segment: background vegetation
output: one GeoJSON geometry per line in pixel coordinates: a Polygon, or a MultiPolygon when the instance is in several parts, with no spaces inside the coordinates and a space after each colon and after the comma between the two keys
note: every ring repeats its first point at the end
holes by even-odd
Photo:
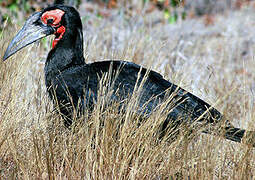
{"type": "MultiPolygon", "coordinates": [[[[254,149],[243,144],[231,142],[222,138],[198,133],[190,139],[186,138],[185,134],[181,134],[176,141],[171,144],[164,140],[160,143],[156,141],[155,134],[157,123],[165,119],[158,109],[144,124],[137,128],[137,118],[130,109],[125,113],[117,113],[115,105],[103,110],[104,98],[96,106],[92,116],[83,116],[80,121],[86,121],[85,125],[76,128],[71,131],[64,128],[61,118],[54,111],[45,89],[43,68],[47,54],[50,49],[50,37],[40,42],[23,50],[5,62],[0,61],[0,179],[81,179],[81,177],[89,179],[255,179],[255,153],[254,149]],[[124,125],[120,127],[120,119],[124,120],[124,125]],[[104,127],[100,126],[101,121],[105,122],[104,127]]],[[[254,100],[255,76],[254,71],[255,66],[254,55],[255,45],[254,16],[254,3],[247,1],[227,1],[223,3],[203,0],[198,3],[188,0],[180,7],[170,7],[169,14],[151,2],[135,0],[128,1],[116,1],[116,7],[109,7],[99,2],[80,2],[79,9],[83,22],[86,63],[106,59],[121,59],[134,62],[162,73],[165,78],[191,92],[216,107],[236,126],[248,129],[254,130],[255,118],[254,100]],[[185,11],[186,17],[168,21],[174,10],[180,18],[185,11]]],[[[1,15],[7,13],[8,17],[3,20],[0,36],[0,53],[1,57],[12,38],[24,23],[25,17],[33,11],[47,5],[44,1],[33,1],[36,6],[30,1],[25,1],[35,8],[26,10],[18,5],[17,9],[11,10],[12,3],[19,3],[24,1],[5,1],[1,0],[1,15]]],[[[135,96],[128,106],[131,107],[135,101],[135,96]]]]}

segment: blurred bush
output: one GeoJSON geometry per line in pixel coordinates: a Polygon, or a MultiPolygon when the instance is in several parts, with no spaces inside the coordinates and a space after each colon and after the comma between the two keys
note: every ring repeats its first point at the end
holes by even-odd
{"type": "Polygon", "coordinates": [[[141,10],[137,4],[142,4],[142,8],[147,7],[146,12],[147,14],[155,10],[163,11],[164,17],[169,23],[175,23],[179,17],[183,19],[187,16],[191,17],[198,16],[206,16],[210,25],[212,21],[212,15],[216,13],[221,13],[227,10],[232,9],[236,9],[240,8],[245,4],[251,2],[251,0],[191,0],[0,0],[0,31],[2,30],[4,22],[11,23],[15,18],[16,20],[41,9],[46,7],[55,3],[73,5],[71,6],[79,7],[80,4],[85,3],[97,4],[97,6],[108,9],[109,10],[114,9],[121,8],[125,6],[129,14],[134,14],[141,10]],[[181,12],[176,10],[181,6],[181,12]]]}
{"type": "Polygon", "coordinates": [[[228,10],[232,10],[239,9],[243,6],[248,4],[253,0],[185,0],[185,9],[189,10],[187,11],[191,11],[195,14],[194,15],[198,16],[212,14],[222,13],[228,10]]]}
{"type": "MultiPolygon", "coordinates": [[[[176,13],[172,11],[171,7],[174,8],[180,4],[180,2],[184,2],[185,1],[178,0],[0,0],[0,30],[2,30],[4,22],[11,23],[14,19],[18,19],[35,11],[38,11],[46,7],[55,3],[60,4],[65,4],[77,7],[82,3],[88,3],[86,2],[95,3],[100,6],[105,8],[112,9],[117,8],[124,5],[132,4],[136,4],[140,1],[144,5],[149,3],[151,8],[147,11],[149,12],[154,10],[155,9],[163,10],[166,18],[169,19],[169,22],[175,22],[178,17],[176,13]]],[[[136,6],[129,9],[132,10],[136,10],[136,6]]]]}

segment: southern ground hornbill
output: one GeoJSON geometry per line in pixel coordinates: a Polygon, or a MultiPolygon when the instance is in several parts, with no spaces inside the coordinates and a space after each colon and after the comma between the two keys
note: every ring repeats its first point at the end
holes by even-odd
{"type": "MultiPolygon", "coordinates": [[[[171,124],[174,128],[180,124],[191,124],[194,122],[204,122],[204,124],[218,124],[223,121],[223,116],[215,109],[199,98],[173,84],[166,80],[159,74],[153,71],[149,71],[134,63],[122,61],[105,61],[86,64],[83,55],[83,37],[81,20],[78,12],[72,7],[61,5],[54,5],[34,14],[28,18],[24,26],[13,39],[6,51],[3,58],[5,60],[24,47],[48,35],[56,35],[52,45],[53,47],[49,53],[45,65],[45,81],[49,95],[62,114],[66,126],[70,126],[72,122],[74,112],[84,112],[84,110],[92,109],[98,97],[99,82],[106,73],[110,74],[109,83],[105,85],[111,87],[113,91],[109,98],[109,102],[113,101],[122,102],[128,99],[134,92],[136,86],[141,86],[141,93],[139,94],[138,113],[147,116],[155,110],[162,101],[171,99],[168,103],[169,105],[167,118],[161,126],[163,132],[171,124]]],[[[225,138],[238,142],[241,142],[244,135],[249,136],[249,144],[255,145],[253,141],[255,133],[237,128],[233,127],[230,123],[224,123],[222,134],[225,138]]],[[[204,132],[211,132],[207,128],[204,132]]]]}

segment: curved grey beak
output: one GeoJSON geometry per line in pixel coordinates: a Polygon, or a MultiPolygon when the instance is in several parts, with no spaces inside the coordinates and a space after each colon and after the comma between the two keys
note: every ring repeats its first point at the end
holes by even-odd
{"type": "Polygon", "coordinates": [[[28,19],[23,27],[13,39],[9,45],[4,55],[3,60],[5,60],[14,54],[21,49],[38,40],[49,35],[54,33],[55,30],[53,28],[42,23],[40,19],[41,13],[42,12],[36,12],[28,18],[28,19]]]}

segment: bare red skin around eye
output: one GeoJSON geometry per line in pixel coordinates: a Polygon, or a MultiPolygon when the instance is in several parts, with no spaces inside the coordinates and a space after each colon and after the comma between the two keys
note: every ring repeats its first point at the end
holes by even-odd
{"type": "Polygon", "coordinates": [[[59,9],[54,9],[56,10],[47,11],[42,15],[41,19],[44,24],[47,24],[47,22],[49,19],[53,19],[53,23],[48,25],[51,25],[49,26],[57,27],[57,31],[54,33],[57,37],[53,40],[52,44],[52,48],[54,48],[58,42],[63,36],[65,32],[65,28],[64,26],[60,24],[62,17],[63,16],[65,12],[59,9]]]}
{"type": "Polygon", "coordinates": [[[63,16],[65,12],[59,9],[55,9],[55,10],[46,11],[42,16],[41,19],[43,23],[47,24],[47,20],[52,19],[53,19],[53,23],[51,25],[55,27],[59,25],[62,17],[63,16]]]}

